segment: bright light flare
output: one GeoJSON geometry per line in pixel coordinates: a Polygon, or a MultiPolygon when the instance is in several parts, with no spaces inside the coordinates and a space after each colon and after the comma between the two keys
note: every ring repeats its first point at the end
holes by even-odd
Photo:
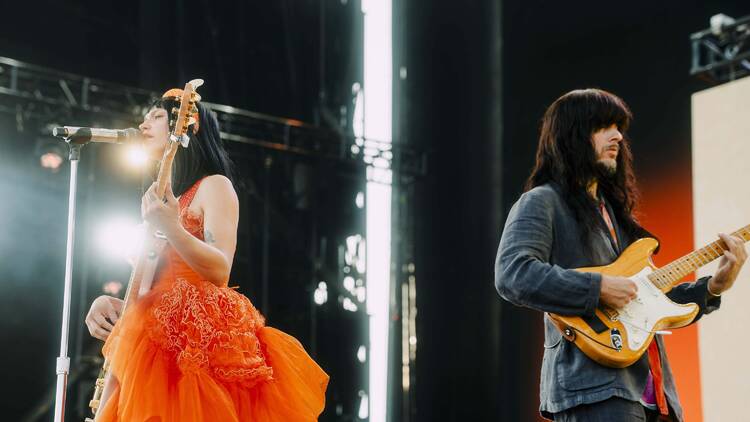
{"type": "Polygon", "coordinates": [[[135,168],[141,168],[145,165],[148,160],[148,155],[142,146],[131,146],[127,148],[126,155],[126,161],[129,166],[135,168]]]}
{"type": "Polygon", "coordinates": [[[97,244],[104,253],[112,257],[127,260],[134,260],[137,256],[138,250],[142,243],[144,236],[143,225],[126,218],[115,218],[99,226],[97,238],[97,244]]]}

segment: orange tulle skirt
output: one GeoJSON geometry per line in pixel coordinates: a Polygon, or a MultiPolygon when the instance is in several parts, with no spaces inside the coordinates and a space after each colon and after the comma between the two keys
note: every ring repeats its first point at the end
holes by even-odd
{"type": "Polygon", "coordinates": [[[158,288],[123,316],[105,345],[104,352],[111,362],[111,373],[118,379],[118,386],[100,412],[99,421],[156,422],[243,421],[268,422],[316,421],[324,406],[328,376],[309,356],[295,338],[276,329],[262,325],[248,300],[232,290],[203,285],[205,289],[218,291],[219,300],[206,302],[207,293],[183,279],[166,291],[158,288]],[[238,323],[233,329],[215,326],[226,323],[210,313],[236,316],[230,323],[238,323]],[[196,315],[195,309],[209,310],[203,315],[196,315]],[[208,341],[202,330],[210,332],[208,341]],[[250,312],[243,315],[231,315],[238,312],[250,312]],[[192,319],[197,327],[186,322],[192,319]]]}

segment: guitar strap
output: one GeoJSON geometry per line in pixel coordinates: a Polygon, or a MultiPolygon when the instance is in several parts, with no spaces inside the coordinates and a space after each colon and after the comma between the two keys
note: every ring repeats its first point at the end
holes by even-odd
{"type": "Polygon", "coordinates": [[[610,233],[612,241],[614,242],[615,250],[619,250],[619,241],[611,218],[607,210],[606,204],[605,204],[604,200],[599,200],[599,209],[610,233]]]}
{"type": "Polygon", "coordinates": [[[663,387],[663,380],[661,363],[658,345],[656,339],[654,338],[648,348],[648,355],[650,368],[653,378],[655,398],[656,398],[656,403],[660,414],[665,416],[669,414],[668,407],[663,387]]]}

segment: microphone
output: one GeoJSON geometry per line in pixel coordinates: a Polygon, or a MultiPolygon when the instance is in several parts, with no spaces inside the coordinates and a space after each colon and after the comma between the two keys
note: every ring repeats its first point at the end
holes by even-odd
{"type": "Polygon", "coordinates": [[[53,136],[60,137],[73,144],[86,144],[91,142],[104,143],[112,143],[117,144],[133,142],[141,138],[141,134],[139,130],[134,128],[130,128],[122,130],[95,128],[65,126],[54,128],[52,132],[53,136]]]}

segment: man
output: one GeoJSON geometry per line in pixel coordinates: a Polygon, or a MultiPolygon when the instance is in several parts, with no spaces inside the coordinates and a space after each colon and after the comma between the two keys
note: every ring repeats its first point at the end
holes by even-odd
{"type": "MultiPolygon", "coordinates": [[[[573,268],[600,266],[612,263],[629,244],[642,237],[653,237],[640,226],[633,214],[637,198],[629,141],[624,135],[632,117],[627,105],[617,96],[601,90],[589,89],[569,92],[558,99],[548,108],[543,117],[535,166],[526,186],[526,191],[510,211],[500,243],[495,265],[495,283],[500,296],[514,304],[561,315],[593,315],[596,307],[622,308],[638,294],[636,284],[627,278],[577,272],[573,268]]],[[[649,349],[635,364],[622,369],[605,367],[588,358],[574,344],[564,339],[545,313],[545,339],[540,388],[540,409],[543,416],[558,421],[598,421],[683,420],[682,411],[661,338],[656,336],[649,349]]],[[[728,247],[714,276],[675,286],[668,295],[676,303],[698,303],[700,310],[695,320],[719,307],[721,294],[732,286],[747,256],[742,239],[721,234],[721,238],[728,247]]]]}

